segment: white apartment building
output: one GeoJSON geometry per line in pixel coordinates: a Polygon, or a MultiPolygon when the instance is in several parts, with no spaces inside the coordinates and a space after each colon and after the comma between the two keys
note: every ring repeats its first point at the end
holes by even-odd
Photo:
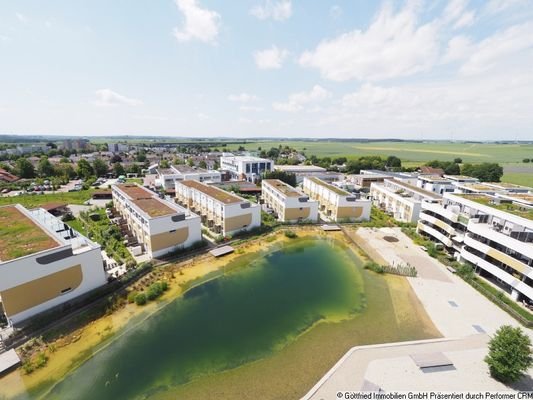
{"type": "Polygon", "coordinates": [[[197,213],[201,216],[201,220],[205,227],[214,232],[225,236],[235,234],[242,231],[250,230],[261,225],[261,219],[260,206],[219,188],[196,181],[190,180],[176,181],[175,185],[176,199],[180,204],[197,213]]]}
{"type": "Polygon", "coordinates": [[[0,225],[7,228],[0,233],[0,313],[4,314],[10,325],[17,325],[42,312],[74,299],[107,283],[100,246],[83,236],[43,209],[28,210],[19,204],[0,207],[0,225]]]}
{"type": "Polygon", "coordinates": [[[455,186],[450,179],[444,178],[440,176],[436,175],[419,175],[417,181],[416,186],[430,192],[436,193],[442,195],[448,192],[455,192],[455,186]]]}
{"type": "Polygon", "coordinates": [[[384,180],[382,183],[376,182],[371,183],[370,188],[370,195],[374,205],[391,214],[396,221],[412,223],[418,221],[422,202],[437,203],[441,201],[441,196],[426,191],[418,187],[389,178],[384,180]]]}
{"type": "Polygon", "coordinates": [[[400,172],[396,172],[377,170],[369,169],[371,170],[364,170],[364,169],[360,171],[360,175],[376,175],[381,177],[383,176],[391,178],[401,182],[406,183],[412,185],[416,185],[419,174],[417,173],[400,172]]]}
{"type": "Polygon", "coordinates": [[[303,183],[303,191],[312,199],[318,201],[320,210],[325,216],[330,218],[335,221],[347,220],[350,221],[357,221],[370,220],[371,200],[361,198],[356,195],[347,192],[316,177],[305,177],[303,183]]]}
{"type": "Polygon", "coordinates": [[[264,179],[262,182],[262,197],[266,205],[276,213],[278,219],[284,222],[288,222],[292,223],[305,221],[314,222],[318,221],[318,201],[310,200],[308,196],[284,182],[277,179],[264,179]]]}
{"type": "Polygon", "coordinates": [[[264,172],[272,172],[274,165],[273,160],[247,156],[235,156],[222,156],[220,159],[220,169],[229,171],[233,180],[246,180],[250,182],[255,182],[259,180],[264,172]]]}
{"type": "Polygon", "coordinates": [[[156,186],[160,186],[167,190],[175,190],[175,181],[188,180],[195,180],[201,182],[217,183],[221,181],[221,172],[214,170],[208,170],[195,167],[191,167],[187,165],[171,165],[171,167],[166,169],[157,168],[157,176],[155,180],[156,186]]]}
{"type": "Polygon", "coordinates": [[[418,227],[419,232],[444,244],[460,261],[467,262],[474,266],[477,272],[503,288],[515,299],[533,301],[533,195],[507,193],[494,195],[484,194],[463,194],[445,193],[442,205],[423,204],[418,227]]]}
{"type": "Polygon", "coordinates": [[[112,194],[114,207],[119,212],[126,222],[129,229],[141,245],[143,250],[152,258],[160,257],[171,252],[184,249],[202,240],[200,219],[197,215],[174,203],[159,198],[155,193],[136,184],[112,185],[112,194]]]}

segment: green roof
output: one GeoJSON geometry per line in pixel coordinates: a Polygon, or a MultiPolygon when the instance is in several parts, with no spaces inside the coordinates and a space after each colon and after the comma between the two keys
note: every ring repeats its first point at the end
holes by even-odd
{"type": "Polygon", "coordinates": [[[533,208],[529,208],[523,205],[499,199],[499,204],[494,201],[496,198],[484,195],[472,194],[453,194],[457,196],[477,203],[486,206],[521,217],[529,220],[533,220],[533,208]]]}

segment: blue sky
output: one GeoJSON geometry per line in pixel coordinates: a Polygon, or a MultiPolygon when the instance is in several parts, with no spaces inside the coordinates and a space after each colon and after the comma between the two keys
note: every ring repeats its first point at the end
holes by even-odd
{"type": "Polygon", "coordinates": [[[82,0],[16,1],[0,0],[0,133],[91,135],[127,134],[176,136],[297,137],[347,137],[429,139],[533,139],[533,0],[354,1],[252,0],[248,1],[180,0],[82,0]]]}

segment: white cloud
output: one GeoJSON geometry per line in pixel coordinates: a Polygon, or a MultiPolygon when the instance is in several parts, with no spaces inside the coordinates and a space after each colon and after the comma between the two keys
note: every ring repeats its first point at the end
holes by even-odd
{"type": "Polygon", "coordinates": [[[299,63],[305,67],[317,68],[324,78],[337,81],[344,81],[353,79],[364,80],[378,80],[411,75],[418,72],[428,70],[438,58],[439,46],[437,34],[439,26],[434,21],[420,26],[418,19],[418,8],[411,3],[407,3],[404,8],[394,15],[391,4],[384,5],[366,31],[356,30],[341,35],[331,40],[324,40],[312,51],[305,51],[299,59],[299,63]]]}
{"type": "Polygon", "coordinates": [[[283,103],[277,102],[273,103],[273,108],[278,111],[294,112],[302,110],[306,104],[315,103],[321,102],[331,97],[331,93],[319,85],[315,85],[309,92],[303,92],[295,93],[290,95],[287,102],[283,103]]]}
{"type": "Polygon", "coordinates": [[[284,61],[289,54],[288,50],[279,48],[274,45],[269,49],[267,49],[253,52],[253,56],[256,64],[260,69],[280,69],[284,61]]]}
{"type": "Polygon", "coordinates": [[[22,23],[27,23],[29,21],[27,17],[23,14],[18,12],[15,14],[18,20],[22,23]]]}
{"type": "Polygon", "coordinates": [[[493,14],[497,14],[514,7],[520,5],[527,5],[527,0],[490,0],[486,5],[485,9],[488,13],[493,14]]]}
{"type": "Polygon", "coordinates": [[[216,12],[202,7],[201,8],[197,0],[175,0],[177,6],[184,16],[184,25],[180,28],[174,28],[173,33],[177,40],[181,42],[189,41],[195,39],[208,43],[214,43],[219,33],[221,16],[216,12]]]}
{"type": "Polygon", "coordinates": [[[202,120],[206,120],[210,119],[210,116],[204,113],[200,112],[199,111],[196,115],[198,119],[202,120]]]}
{"type": "Polygon", "coordinates": [[[275,1],[268,0],[262,5],[258,5],[254,7],[250,10],[250,14],[262,20],[266,19],[271,18],[275,20],[280,21],[286,20],[291,17],[292,13],[292,5],[291,0],[283,0],[275,1]]]}
{"type": "Polygon", "coordinates": [[[0,42],[7,42],[11,40],[12,39],[8,36],[2,35],[0,35],[0,42]]]}
{"type": "Polygon", "coordinates": [[[144,104],[142,101],[134,98],[129,98],[120,94],[109,89],[100,89],[95,92],[97,98],[93,103],[94,105],[102,107],[112,107],[121,105],[136,106],[144,104]]]}
{"type": "Polygon", "coordinates": [[[444,11],[443,16],[443,23],[448,24],[450,23],[453,24],[453,29],[461,29],[470,26],[474,23],[476,15],[475,11],[467,9],[468,4],[468,0],[450,0],[444,11]]]}
{"type": "Polygon", "coordinates": [[[464,74],[476,74],[492,68],[497,64],[509,61],[509,55],[522,56],[526,55],[526,50],[533,48],[533,22],[529,22],[524,24],[512,26],[503,31],[498,32],[476,44],[475,47],[460,71],[464,74]]]}
{"type": "Polygon", "coordinates": [[[245,103],[252,102],[258,100],[257,96],[246,93],[242,92],[244,93],[236,94],[232,94],[227,97],[229,101],[245,103]]]}
{"type": "Polygon", "coordinates": [[[239,107],[239,108],[241,111],[250,112],[258,112],[263,111],[263,109],[262,107],[254,106],[247,106],[244,105],[239,107]]]}
{"type": "Polygon", "coordinates": [[[342,8],[338,5],[333,5],[330,9],[329,13],[332,18],[337,19],[341,17],[342,15],[342,8]]]}
{"type": "Polygon", "coordinates": [[[443,59],[444,62],[451,62],[465,59],[472,51],[472,42],[468,37],[461,35],[453,37],[448,43],[448,46],[443,59]]]}

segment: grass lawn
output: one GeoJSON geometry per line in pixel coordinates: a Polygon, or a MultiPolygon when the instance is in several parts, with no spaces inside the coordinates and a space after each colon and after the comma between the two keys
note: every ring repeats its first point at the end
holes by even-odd
{"type": "Polygon", "coordinates": [[[76,219],[70,221],[66,221],[65,223],[75,230],[81,233],[82,235],[87,236],[87,232],[84,225],[81,220],[80,220],[76,218],[76,219]]]}
{"type": "Polygon", "coordinates": [[[523,172],[524,173],[516,172],[504,173],[504,174],[501,180],[504,182],[514,183],[515,184],[533,187],[533,168],[531,173],[523,172]]]}
{"type": "Polygon", "coordinates": [[[7,197],[0,197],[0,206],[18,203],[28,208],[35,208],[47,203],[56,202],[70,204],[82,204],[91,198],[93,190],[88,190],[74,192],[56,193],[41,195],[30,195],[28,194],[19,196],[7,197]]]}

